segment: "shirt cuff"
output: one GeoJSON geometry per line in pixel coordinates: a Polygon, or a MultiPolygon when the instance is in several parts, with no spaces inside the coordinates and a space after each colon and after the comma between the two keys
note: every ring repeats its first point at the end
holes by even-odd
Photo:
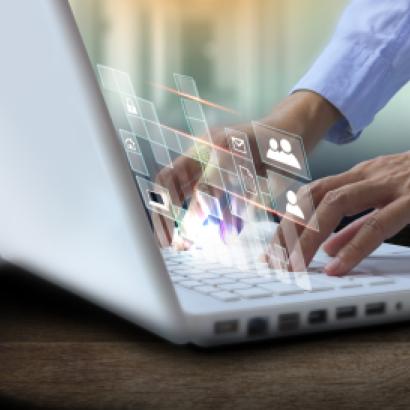
{"type": "Polygon", "coordinates": [[[373,93],[378,90],[388,72],[389,64],[380,54],[367,48],[360,40],[354,41],[343,38],[331,42],[305,76],[298,82],[291,92],[303,90],[311,90],[325,98],[341,112],[343,118],[330,129],[325,138],[334,143],[342,144],[351,142],[358,138],[365,127],[372,122],[377,111],[378,99],[373,93]]]}

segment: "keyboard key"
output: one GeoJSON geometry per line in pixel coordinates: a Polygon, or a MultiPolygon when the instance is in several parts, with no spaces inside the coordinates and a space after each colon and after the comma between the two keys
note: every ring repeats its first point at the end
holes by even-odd
{"type": "Polygon", "coordinates": [[[195,266],[197,266],[199,268],[208,270],[213,269],[221,269],[227,267],[223,265],[219,263],[218,263],[203,261],[199,261],[195,260],[195,266]]]}
{"type": "Polygon", "coordinates": [[[203,281],[205,283],[209,285],[221,285],[225,284],[234,283],[235,281],[231,279],[227,278],[220,277],[213,279],[207,279],[203,281]]]}
{"type": "Polygon", "coordinates": [[[330,291],[334,290],[334,287],[331,285],[326,283],[326,282],[314,280],[315,279],[310,278],[311,288],[312,286],[311,291],[313,292],[330,291]]]}
{"type": "Polygon", "coordinates": [[[221,291],[221,292],[212,293],[211,296],[223,301],[234,301],[239,300],[239,297],[236,295],[230,292],[225,291],[221,291]]]}
{"type": "Polygon", "coordinates": [[[364,286],[360,283],[350,282],[352,283],[346,283],[341,285],[340,288],[345,289],[358,288],[364,286]]]}
{"type": "Polygon", "coordinates": [[[251,285],[265,284],[268,283],[277,282],[279,281],[275,278],[269,277],[255,277],[251,278],[242,279],[241,282],[241,283],[245,283],[251,285]]]}
{"type": "Polygon", "coordinates": [[[261,284],[260,287],[277,295],[281,296],[299,294],[304,293],[303,289],[299,288],[295,285],[291,285],[282,283],[269,283],[265,284],[261,284]]]}
{"type": "Polygon", "coordinates": [[[170,269],[171,272],[185,274],[194,274],[205,273],[205,271],[192,266],[186,266],[180,265],[179,267],[173,268],[170,269]]]}
{"type": "Polygon", "coordinates": [[[183,276],[186,274],[183,272],[176,272],[172,270],[168,270],[168,273],[172,276],[183,276]]]}
{"type": "Polygon", "coordinates": [[[179,275],[174,275],[176,276],[171,276],[171,278],[172,282],[177,283],[181,281],[187,280],[186,279],[186,277],[179,275]]]}
{"type": "Polygon", "coordinates": [[[198,281],[192,280],[183,280],[185,281],[180,281],[178,284],[184,287],[189,288],[193,288],[202,285],[202,283],[198,281]]]}
{"type": "Polygon", "coordinates": [[[231,279],[240,280],[249,278],[253,278],[257,276],[253,273],[235,273],[233,274],[225,274],[224,277],[231,278],[231,279]]]}
{"type": "Polygon", "coordinates": [[[220,267],[218,268],[210,269],[206,269],[207,271],[218,274],[233,274],[238,273],[238,269],[236,268],[224,267],[220,267]]]}
{"type": "Polygon", "coordinates": [[[236,283],[232,283],[219,285],[218,288],[220,288],[229,291],[239,290],[248,289],[253,286],[247,284],[238,282],[236,283]]]}
{"type": "Polygon", "coordinates": [[[213,286],[206,285],[200,286],[193,288],[193,290],[194,290],[204,294],[208,294],[215,293],[217,290],[217,288],[213,286]]]}
{"type": "Polygon", "coordinates": [[[258,287],[252,287],[248,289],[239,290],[235,291],[235,293],[244,298],[251,299],[259,298],[268,297],[272,295],[272,292],[266,289],[265,289],[258,287]]]}
{"type": "Polygon", "coordinates": [[[210,273],[193,273],[195,274],[190,274],[188,275],[190,279],[197,280],[214,279],[219,278],[220,276],[210,273]]]}
{"type": "Polygon", "coordinates": [[[319,279],[335,287],[340,287],[354,283],[353,282],[353,281],[350,276],[349,278],[348,276],[342,277],[333,276],[321,275],[323,276],[319,279]]]}
{"type": "Polygon", "coordinates": [[[172,261],[187,261],[187,260],[191,261],[193,260],[192,256],[186,253],[181,253],[171,256],[167,257],[172,261]]]}
{"type": "Polygon", "coordinates": [[[395,284],[395,281],[393,279],[387,278],[383,278],[385,279],[380,278],[380,279],[370,282],[370,286],[377,286],[386,285],[395,284]]]}

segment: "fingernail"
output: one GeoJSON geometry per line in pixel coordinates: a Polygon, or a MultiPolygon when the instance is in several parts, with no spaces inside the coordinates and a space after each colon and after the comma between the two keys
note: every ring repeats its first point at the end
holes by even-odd
{"type": "Polygon", "coordinates": [[[325,266],[325,270],[328,275],[338,275],[342,273],[343,263],[340,257],[335,257],[325,266]]]}

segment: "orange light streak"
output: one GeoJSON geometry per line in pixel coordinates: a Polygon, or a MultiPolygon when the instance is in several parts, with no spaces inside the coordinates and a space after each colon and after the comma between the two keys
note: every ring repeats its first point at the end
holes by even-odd
{"type": "MultiPolygon", "coordinates": [[[[194,136],[186,133],[182,131],[165,125],[161,123],[162,124],[158,124],[163,128],[167,129],[192,140],[208,146],[212,148],[243,159],[243,158],[240,154],[235,153],[228,149],[218,145],[214,144],[213,143],[194,136]]],[[[148,120],[147,120],[145,121],[152,122],[148,120]]]]}
{"type": "Polygon", "coordinates": [[[198,97],[182,92],[181,92],[176,89],[157,83],[150,82],[151,85],[157,88],[162,89],[169,92],[184,98],[191,99],[189,100],[195,101],[213,108],[217,109],[236,115],[241,115],[236,111],[234,110],[229,108],[198,97]]]}

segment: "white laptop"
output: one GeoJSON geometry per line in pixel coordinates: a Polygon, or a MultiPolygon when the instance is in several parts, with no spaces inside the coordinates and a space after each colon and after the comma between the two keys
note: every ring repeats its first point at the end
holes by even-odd
{"type": "MultiPolygon", "coordinates": [[[[79,295],[175,343],[209,346],[376,324],[409,319],[410,310],[410,254],[406,248],[385,245],[358,267],[356,273],[343,278],[329,278],[321,272],[327,257],[319,252],[308,273],[309,287],[300,286],[290,275],[283,281],[283,273],[252,260],[248,269],[208,257],[207,250],[196,246],[185,252],[178,252],[170,248],[160,249],[152,229],[150,217],[136,178],[145,178],[131,170],[121,139],[114,128],[96,77],[96,68],[91,66],[68,3],[62,0],[14,0],[0,3],[0,49],[2,63],[0,69],[0,254],[5,260],[25,268],[53,283],[79,295]]],[[[267,238],[273,234],[275,224],[266,220],[262,228],[267,238]]],[[[241,235],[247,236],[246,225],[241,235]]]]}

